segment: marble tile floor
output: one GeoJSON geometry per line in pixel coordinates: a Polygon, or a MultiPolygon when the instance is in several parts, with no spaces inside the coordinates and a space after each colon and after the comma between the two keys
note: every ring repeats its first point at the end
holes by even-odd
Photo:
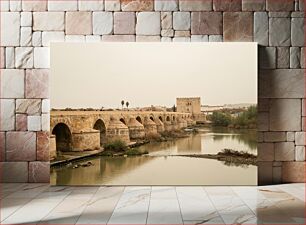
{"type": "Polygon", "coordinates": [[[306,224],[305,217],[305,184],[288,184],[256,187],[244,186],[180,186],[176,187],[166,186],[144,186],[110,187],[100,186],[89,187],[51,186],[44,184],[0,184],[1,224],[130,224],[306,224]]]}

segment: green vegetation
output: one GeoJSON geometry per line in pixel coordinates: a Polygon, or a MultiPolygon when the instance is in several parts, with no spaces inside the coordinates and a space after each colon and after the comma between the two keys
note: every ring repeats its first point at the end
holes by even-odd
{"type": "Polygon", "coordinates": [[[175,131],[165,131],[159,134],[147,135],[146,134],[145,140],[148,142],[162,142],[174,140],[178,138],[181,138],[188,137],[188,133],[182,130],[179,130],[175,131]]]}
{"type": "Polygon", "coordinates": [[[255,106],[251,106],[246,110],[241,112],[237,112],[234,115],[231,111],[227,110],[219,111],[213,113],[209,118],[215,126],[221,126],[233,128],[256,128],[257,118],[257,107],[255,106]]]}
{"type": "Polygon", "coordinates": [[[106,156],[110,157],[117,156],[125,156],[123,155],[132,156],[136,156],[146,154],[148,154],[148,151],[142,151],[137,148],[131,148],[126,145],[126,143],[120,140],[114,140],[114,141],[104,144],[104,151],[99,154],[101,156],[106,156]]]}
{"type": "Polygon", "coordinates": [[[181,130],[176,130],[178,131],[165,131],[161,133],[161,138],[163,138],[167,140],[170,140],[178,138],[188,137],[188,135],[185,131],[181,130]]]}
{"type": "Polygon", "coordinates": [[[213,112],[212,117],[211,115],[211,120],[214,125],[219,126],[229,126],[231,124],[232,120],[232,116],[229,113],[225,112],[227,113],[219,112],[213,112]]]}
{"type": "Polygon", "coordinates": [[[100,153],[99,155],[102,156],[110,157],[117,156],[125,156],[123,155],[132,156],[138,156],[150,153],[147,151],[142,151],[137,148],[129,148],[131,149],[127,149],[124,151],[117,152],[110,150],[106,150],[100,153]]]}
{"type": "Polygon", "coordinates": [[[113,156],[114,154],[114,152],[107,150],[102,152],[98,155],[103,156],[113,156]]]}
{"type": "Polygon", "coordinates": [[[257,123],[257,108],[256,106],[252,106],[248,108],[247,111],[245,111],[238,115],[238,117],[233,120],[233,124],[235,128],[246,127],[251,128],[255,128],[257,123]]]}
{"type": "Polygon", "coordinates": [[[106,143],[105,145],[104,143],[104,150],[108,151],[107,150],[116,152],[125,151],[127,150],[127,146],[126,143],[121,140],[114,140],[114,141],[106,143]]]}

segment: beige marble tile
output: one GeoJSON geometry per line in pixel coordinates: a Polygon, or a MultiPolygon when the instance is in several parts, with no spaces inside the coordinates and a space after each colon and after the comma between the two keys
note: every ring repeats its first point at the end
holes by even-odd
{"type": "Polygon", "coordinates": [[[252,187],[192,187],[125,187],[101,187],[82,187],[50,186],[43,184],[2,184],[2,191],[5,195],[1,202],[1,212],[2,224],[30,223],[51,224],[125,224],[129,223],[138,224],[256,224],[305,224],[305,204],[301,199],[305,190],[305,184],[289,184],[270,186],[252,187]]]}
{"type": "Polygon", "coordinates": [[[148,212],[150,196],[151,191],[151,187],[134,187],[126,187],[123,194],[120,199],[114,210],[112,215],[107,224],[145,224],[147,220],[147,216],[148,212]]]}
{"type": "Polygon", "coordinates": [[[114,209],[122,194],[124,189],[124,187],[100,187],[93,197],[87,204],[87,205],[82,214],[79,218],[76,224],[106,224],[110,218],[114,210],[114,209]]]}

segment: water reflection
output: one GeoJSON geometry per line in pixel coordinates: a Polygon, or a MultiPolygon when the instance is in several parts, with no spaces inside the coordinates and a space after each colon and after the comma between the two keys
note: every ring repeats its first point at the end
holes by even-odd
{"type": "Polygon", "coordinates": [[[236,130],[224,128],[203,128],[196,134],[194,134],[189,137],[180,139],[173,141],[157,143],[151,143],[140,147],[141,150],[145,151],[145,150],[149,151],[150,155],[162,155],[185,154],[216,154],[223,149],[228,148],[235,150],[249,152],[253,154],[257,154],[257,135],[256,131],[250,130],[236,130]]]}
{"type": "Polygon", "coordinates": [[[94,184],[117,185],[223,185],[255,185],[257,182],[257,166],[252,166],[240,167],[215,160],[172,156],[166,155],[185,154],[217,153],[225,148],[228,148],[256,153],[256,131],[247,132],[243,130],[236,131],[227,129],[212,129],[204,128],[200,132],[189,137],[167,142],[156,143],[152,143],[139,147],[143,150],[149,150],[149,156],[127,157],[99,157],[86,161],[90,161],[95,165],[90,167],[82,167],[75,169],[71,168],[73,167],[52,169],[51,178],[51,184],[57,184],[90,185],[94,184]],[[211,173],[211,171],[218,171],[218,173],[211,173]]]}
{"type": "Polygon", "coordinates": [[[155,158],[147,157],[134,157],[130,158],[120,157],[108,158],[100,157],[90,160],[86,160],[92,162],[95,166],[87,167],[80,167],[73,170],[72,166],[68,167],[57,168],[52,170],[52,175],[56,175],[55,180],[57,184],[61,184],[65,185],[70,184],[81,184],[85,185],[96,184],[105,184],[110,182],[113,178],[119,177],[127,172],[131,172],[135,169],[139,168],[143,164],[148,162],[155,158]]]}
{"type": "Polygon", "coordinates": [[[201,153],[202,149],[202,139],[201,135],[193,135],[187,138],[179,139],[177,142],[177,153],[185,153],[187,149],[188,150],[191,150],[193,154],[194,153],[201,153]]]}
{"type": "Polygon", "coordinates": [[[238,141],[240,143],[242,143],[248,146],[250,150],[257,150],[257,131],[255,130],[246,130],[242,129],[238,130],[236,129],[222,128],[213,128],[212,131],[215,135],[214,136],[214,140],[216,141],[226,139],[234,139],[238,141]]]}

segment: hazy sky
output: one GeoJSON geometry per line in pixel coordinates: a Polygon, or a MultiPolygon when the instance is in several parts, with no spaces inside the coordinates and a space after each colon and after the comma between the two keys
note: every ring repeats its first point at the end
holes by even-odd
{"type": "Polygon", "coordinates": [[[109,43],[51,43],[51,107],[56,108],[64,108],[68,107],[77,108],[86,107],[103,108],[121,108],[121,100],[129,101],[131,108],[154,105],[173,106],[176,101],[176,97],[193,97],[200,96],[202,105],[213,105],[243,103],[257,103],[257,43],[109,43]]]}

